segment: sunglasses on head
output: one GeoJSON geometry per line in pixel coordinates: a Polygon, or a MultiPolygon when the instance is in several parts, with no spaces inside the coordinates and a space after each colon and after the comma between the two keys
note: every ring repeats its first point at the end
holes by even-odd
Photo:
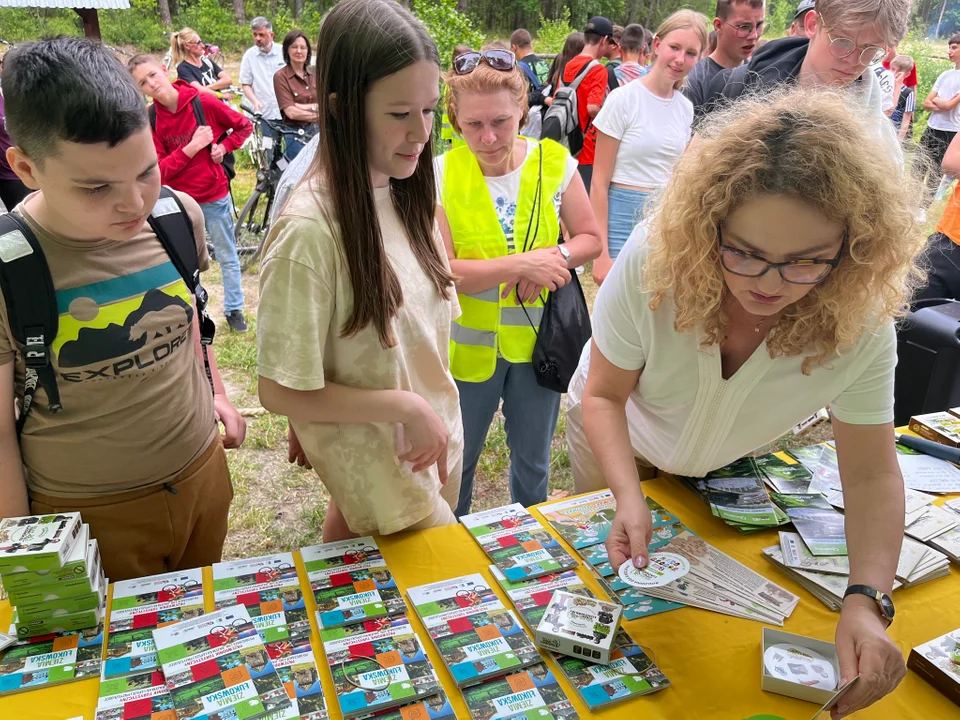
{"type": "Polygon", "coordinates": [[[453,64],[455,72],[459,75],[469,74],[477,68],[481,61],[485,60],[492,69],[500,71],[512,71],[516,66],[516,60],[515,55],[512,51],[499,49],[492,49],[479,52],[472,51],[462,54],[455,59],[453,64]]]}

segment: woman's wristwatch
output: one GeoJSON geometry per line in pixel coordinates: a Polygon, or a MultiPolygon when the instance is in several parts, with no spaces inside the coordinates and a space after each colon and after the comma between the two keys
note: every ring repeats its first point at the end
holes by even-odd
{"type": "Polygon", "coordinates": [[[569,270],[570,264],[571,254],[569,250],[562,244],[558,244],[557,247],[560,253],[565,260],[569,270]]]}
{"type": "Polygon", "coordinates": [[[891,597],[887,594],[866,585],[859,584],[849,586],[844,593],[844,598],[854,594],[861,594],[875,600],[881,615],[887,622],[888,627],[893,622],[895,615],[895,608],[891,597]]]}

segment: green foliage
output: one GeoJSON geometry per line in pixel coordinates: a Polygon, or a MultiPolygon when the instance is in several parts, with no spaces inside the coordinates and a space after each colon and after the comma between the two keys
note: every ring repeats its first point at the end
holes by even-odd
{"type": "Polygon", "coordinates": [[[157,53],[162,52],[169,46],[164,27],[160,21],[157,3],[153,0],[130,0],[130,10],[116,10],[100,11],[99,16],[103,40],[108,44],[119,47],[132,45],[139,52],[157,53]]]}
{"type": "Polygon", "coordinates": [[[788,31],[795,17],[796,7],[798,3],[794,0],[770,0],[767,5],[767,15],[764,36],[772,39],[784,36],[788,31]]]}
{"type": "Polygon", "coordinates": [[[60,35],[82,35],[82,26],[79,16],[72,10],[63,9],[53,10],[34,8],[0,8],[0,38],[14,43],[60,35]]]}
{"type": "Polygon", "coordinates": [[[484,34],[476,29],[468,15],[458,12],[455,0],[414,0],[411,6],[412,11],[423,23],[436,44],[440,55],[441,65],[445,68],[449,67],[453,50],[457,44],[463,44],[475,48],[481,47],[484,41],[484,34]]]}
{"type": "Polygon", "coordinates": [[[184,26],[193,28],[205,42],[217,45],[224,50],[239,50],[253,43],[251,33],[247,26],[238,26],[231,7],[222,5],[216,0],[198,0],[194,3],[181,6],[181,13],[174,20],[174,27],[177,31],[184,26]]]}
{"type": "Polygon", "coordinates": [[[567,38],[574,30],[570,23],[570,13],[568,8],[564,7],[560,18],[552,20],[545,18],[541,13],[540,18],[540,26],[535,43],[535,49],[537,53],[552,54],[559,54],[562,49],[567,38]]]}

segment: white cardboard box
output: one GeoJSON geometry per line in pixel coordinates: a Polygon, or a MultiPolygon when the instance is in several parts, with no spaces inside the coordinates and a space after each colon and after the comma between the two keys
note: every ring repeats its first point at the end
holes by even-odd
{"type": "Polygon", "coordinates": [[[829,661],[834,668],[838,681],[840,677],[840,669],[834,643],[806,637],[770,628],[764,627],[762,631],[761,670],[761,686],[763,690],[821,705],[825,704],[836,694],[837,690],[824,690],[777,678],[767,673],[762,658],[769,646],[786,643],[810,649],[818,653],[829,661]]]}
{"type": "Polygon", "coordinates": [[[535,642],[537,646],[562,654],[600,664],[609,664],[614,650],[613,641],[619,628],[622,607],[618,604],[557,590],[553,595],[535,632],[535,642]]]}

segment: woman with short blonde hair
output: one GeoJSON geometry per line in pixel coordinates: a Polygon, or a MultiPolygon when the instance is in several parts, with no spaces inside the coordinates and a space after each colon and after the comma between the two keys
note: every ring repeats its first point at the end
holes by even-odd
{"type": "Polygon", "coordinates": [[[922,191],[891,155],[877,152],[871,120],[857,115],[841,92],[802,90],[784,95],[744,98],[702,128],[702,139],[680,160],[649,223],[636,228],[597,296],[593,317],[593,339],[570,386],[567,419],[568,448],[578,493],[610,484],[618,503],[607,545],[612,565],[645,564],[651,535],[650,514],[640,486],[637,464],[698,478],[772,442],[800,421],[829,403],[844,489],[852,594],[844,600],[835,639],[843,681],[860,674],[860,684],[839,703],[842,716],[869,704],[893,689],[905,673],[902,656],[889,638],[877,599],[892,589],[903,532],[904,495],[893,435],[893,397],[896,339],[894,324],[922,276],[913,259],[923,246],[923,233],[913,217],[922,191]]]}

